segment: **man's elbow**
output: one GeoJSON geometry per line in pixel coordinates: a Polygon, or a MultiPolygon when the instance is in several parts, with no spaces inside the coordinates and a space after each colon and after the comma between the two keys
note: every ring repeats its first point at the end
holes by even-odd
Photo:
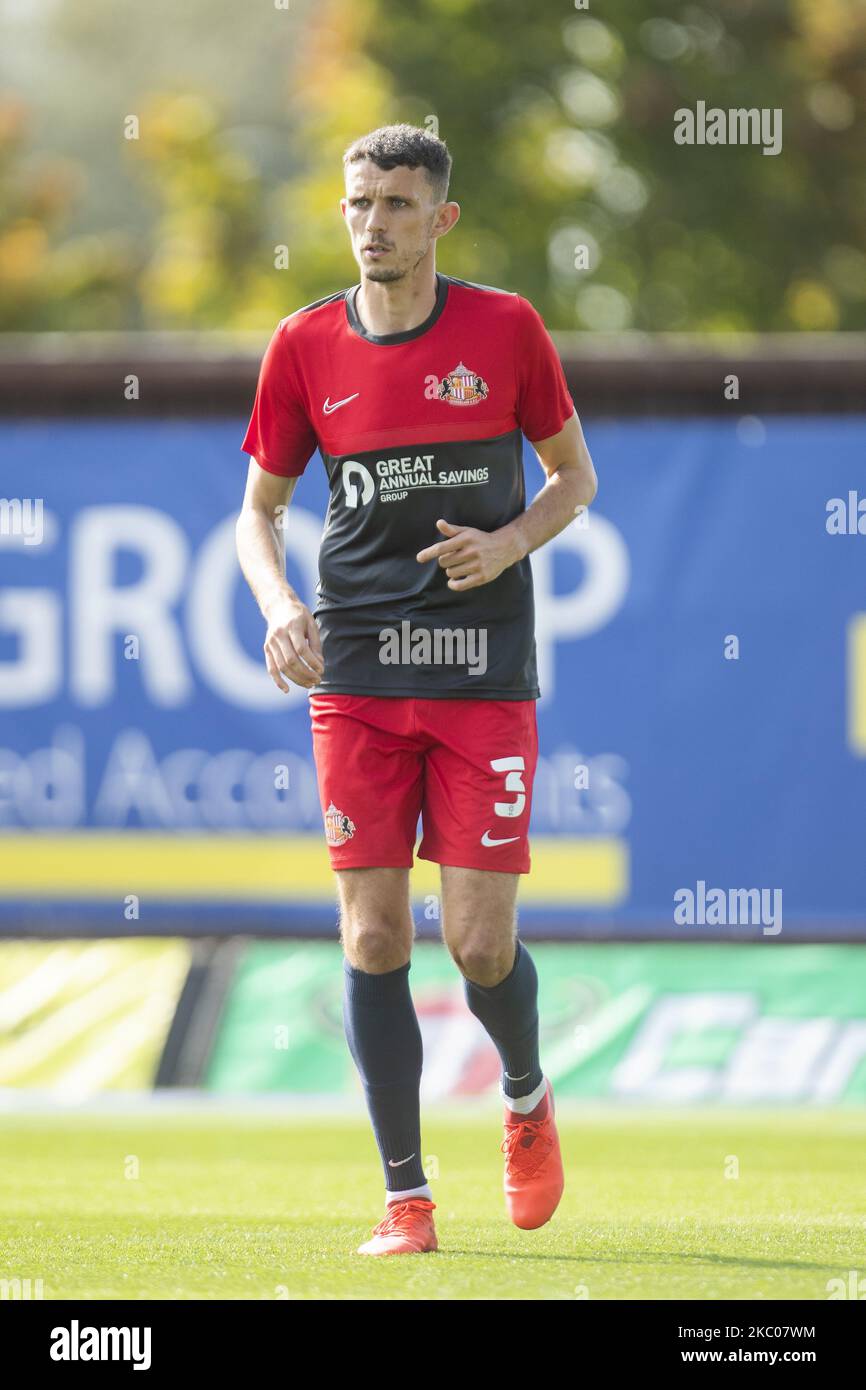
{"type": "Polygon", "coordinates": [[[598,478],[593,465],[589,461],[587,473],[586,486],[588,494],[585,500],[586,505],[592,504],[598,492],[598,478]]]}
{"type": "Polygon", "coordinates": [[[247,545],[261,535],[263,529],[268,529],[269,519],[259,507],[244,502],[236,518],[235,525],[235,543],[239,557],[247,545]]]}
{"type": "Polygon", "coordinates": [[[576,499],[579,503],[586,506],[590,505],[597,495],[598,487],[598,478],[591,460],[588,456],[571,470],[574,480],[576,499]]]}
{"type": "Polygon", "coordinates": [[[244,499],[237,517],[236,527],[244,527],[257,526],[263,523],[267,525],[272,524],[281,514],[281,510],[278,506],[272,509],[259,500],[244,499]]]}

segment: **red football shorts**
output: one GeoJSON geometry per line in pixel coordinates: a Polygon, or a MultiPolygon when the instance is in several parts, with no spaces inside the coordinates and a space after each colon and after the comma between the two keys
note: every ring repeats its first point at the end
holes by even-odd
{"type": "Polygon", "coordinates": [[[420,814],[423,830],[418,857],[453,866],[516,873],[530,872],[528,836],[532,784],[538,755],[535,700],[430,699],[319,693],[310,697],[314,755],[331,864],[335,870],[365,867],[412,867],[420,814]]]}

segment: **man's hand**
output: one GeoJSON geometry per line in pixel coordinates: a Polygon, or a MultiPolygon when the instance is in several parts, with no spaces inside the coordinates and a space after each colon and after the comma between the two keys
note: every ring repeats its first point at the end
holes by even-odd
{"type": "Polygon", "coordinates": [[[280,690],[289,693],[291,683],[310,689],[318,685],[324,673],[324,665],[321,641],[312,613],[299,599],[281,595],[268,609],[266,615],[268,625],[264,648],[268,672],[280,690]]]}
{"type": "Polygon", "coordinates": [[[458,591],[466,590],[489,583],[495,579],[507,568],[522,558],[526,553],[516,529],[511,524],[492,532],[486,532],[473,528],[456,526],[440,518],[436,524],[441,534],[447,538],[419,552],[415,558],[421,564],[435,559],[448,576],[448,588],[458,591]]]}

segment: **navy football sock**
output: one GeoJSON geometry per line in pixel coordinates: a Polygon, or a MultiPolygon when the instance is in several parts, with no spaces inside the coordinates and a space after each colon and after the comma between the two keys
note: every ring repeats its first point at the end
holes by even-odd
{"type": "Polygon", "coordinates": [[[419,1091],[423,1057],[421,1035],[408,983],[409,963],[385,974],[371,974],[355,968],[344,958],[343,1019],[347,1042],[364,1087],[368,1109],[382,1161],[387,1191],[406,1191],[426,1184],[421,1157],[420,1110],[419,1091]]]}
{"type": "Polygon", "coordinates": [[[497,1048],[503,1066],[502,1089],[505,1095],[512,1098],[527,1096],[542,1084],[543,1076],[540,1065],[537,1002],[537,973],[529,952],[518,939],[514,964],[508,976],[493,987],[481,986],[464,978],[465,997],[470,1011],[479,1019],[497,1048]]]}

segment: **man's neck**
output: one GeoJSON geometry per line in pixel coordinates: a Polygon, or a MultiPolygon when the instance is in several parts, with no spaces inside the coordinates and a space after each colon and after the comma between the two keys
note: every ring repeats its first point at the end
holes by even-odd
{"type": "Polygon", "coordinates": [[[438,284],[434,264],[412,278],[407,277],[397,282],[383,282],[371,281],[363,277],[355,302],[355,309],[365,329],[374,336],[383,336],[410,331],[424,322],[432,313],[436,303],[438,284]]]}

